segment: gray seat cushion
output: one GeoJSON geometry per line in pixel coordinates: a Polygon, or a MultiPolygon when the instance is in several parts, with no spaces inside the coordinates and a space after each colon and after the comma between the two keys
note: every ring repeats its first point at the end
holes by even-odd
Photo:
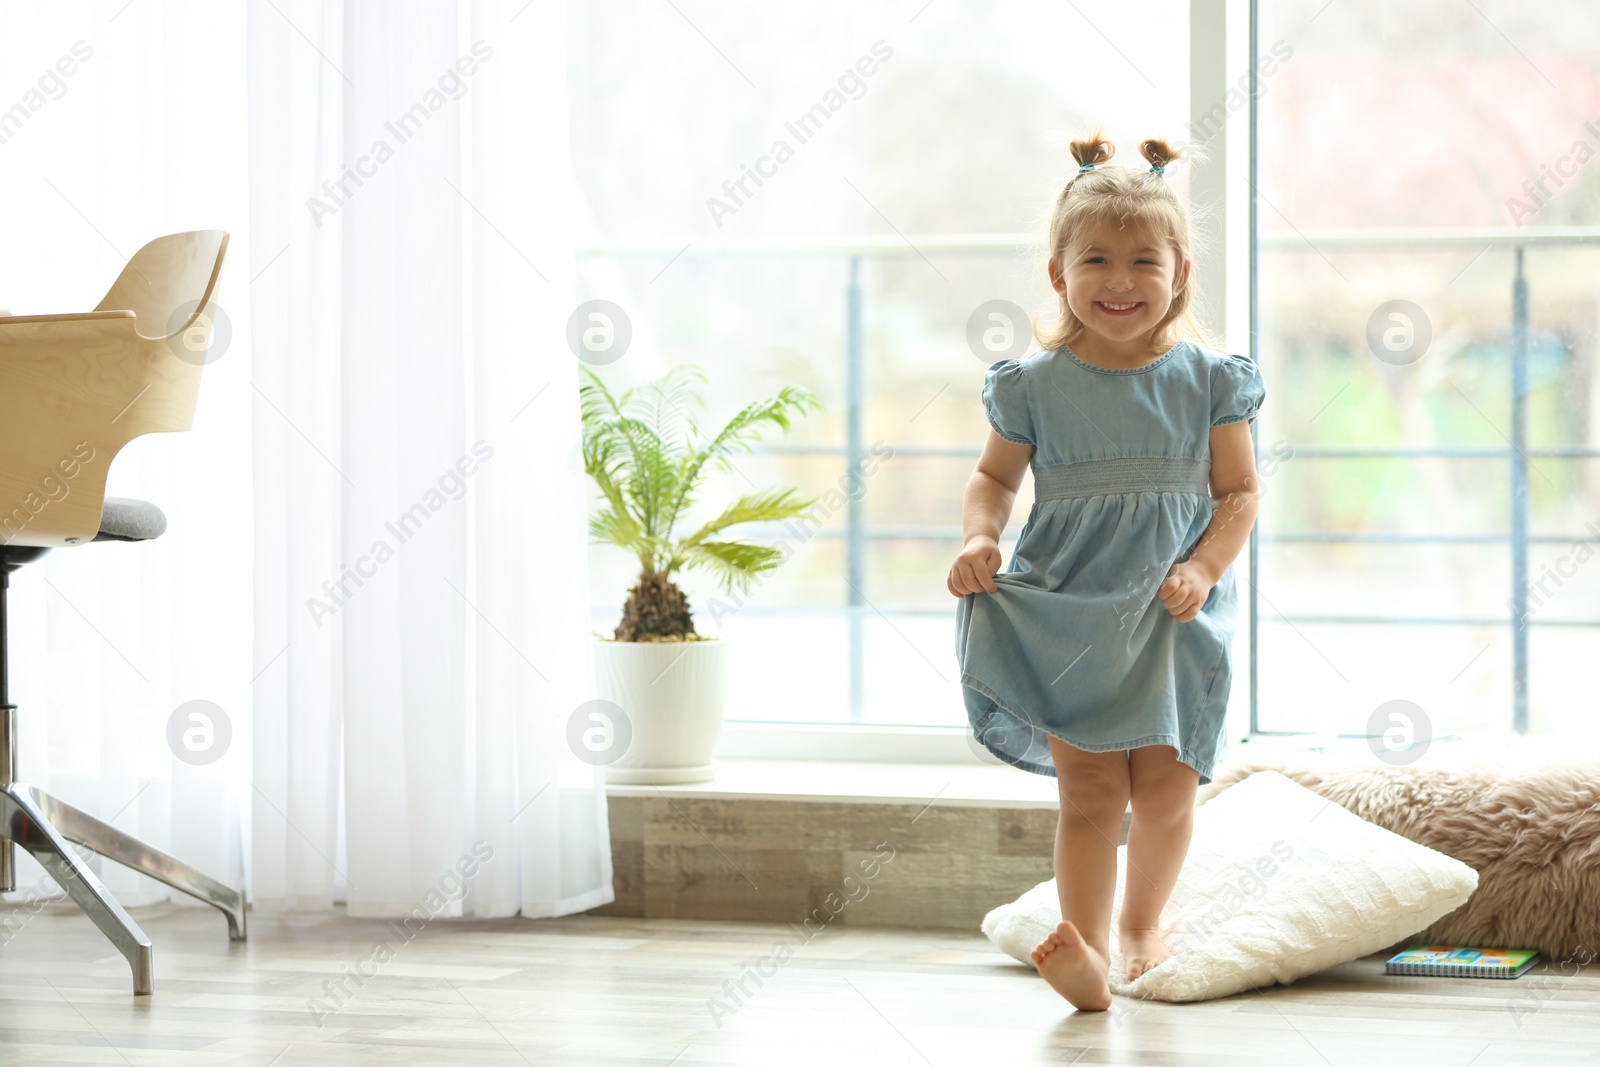
{"type": "Polygon", "coordinates": [[[152,503],[138,499],[105,497],[99,532],[93,540],[142,541],[159,537],[166,530],[166,519],[161,510],[152,503]]]}

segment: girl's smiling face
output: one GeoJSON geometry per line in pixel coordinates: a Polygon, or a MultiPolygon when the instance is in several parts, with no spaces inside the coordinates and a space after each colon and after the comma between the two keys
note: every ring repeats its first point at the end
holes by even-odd
{"type": "Polygon", "coordinates": [[[1174,298],[1187,282],[1192,265],[1187,262],[1178,270],[1176,249],[1148,233],[1105,224],[1086,234],[1049,263],[1050,282],[1063,295],[1071,312],[1089,329],[1091,336],[1081,337],[1074,344],[1107,358],[1134,359],[1146,358],[1157,341],[1152,332],[1170,310],[1174,298]]]}

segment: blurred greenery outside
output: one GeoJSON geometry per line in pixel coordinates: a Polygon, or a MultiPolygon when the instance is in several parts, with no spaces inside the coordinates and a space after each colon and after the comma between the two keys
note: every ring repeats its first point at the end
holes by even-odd
{"type": "MultiPolygon", "coordinates": [[[[600,370],[614,386],[654,377],[676,362],[698,363],[712,375],[704,427],[791,381],[817,392],[825,407],[771,445],[841,448],[831,456],[760,450],[703,493],[704,511],[754,487],[791,485],[818,497],[845,484],[847,255],[800,250],[705,255],[717,241],[906,236],[906,249],[861,260],[864,448],[882,440],[897,451],[865,482],[864,722],[965,726],[946,573],[959,544],[961,493],[988,428],[978,396],[986,363],[966,347],[966,318],[985,300],[1008,299],[1046,320],[1054,313],[1040,246],[919,254],[916,234],[1030,234],[1042,241],[1045,215],[1070,166],[1065,141],[1105,119],[1126,163],[1140,136],[1183,137],[1189,103],[1187,5],[1148,5],[1016,6],[867,10],[836,4],[748,13],[701,3],[674,10],[626,1],[573,7],[573,139],[596,242],[660,244],[662,254],[584,258],[579,299],[614,299],[630,312],[635,339],[624,360],[600,370]],[[878,39],[895,49],[862,91],[719,228],[704,206],[878,39]],[[1065,77],[1047,42],[1084,31],[1083,19],[1139,57],[1141,70],[1099,47],[1065,77]],[[872,538],[884,527],[926,529],[938,539],[872,538]],[[961,456],[910,456],[913,448],[967,449],[961,456]]],[[[1259,92],[1260,228],[1274,243],[1259,253],[1259,356],[1269,395],[1255,434],[1263,461],[1276,445],[1301,450],[1263,475],[1259,568],[1259,725],[1270,730],[1361,733],[1376,706],[1396,697],[1417,701],[1437,732],[1511,725],[1511,627],[1291,621],[1311,616],[1509,619],[1512,552],[1508,543],[1325,543],[1279,539],[1311,534],[1505,536],[1510,529],[1512,252],[1502,249],[1348,251],[1318,246],[1315,235],[1349,230],[1514,228],[1507,204],[1600,120],[1600,25],[1578,1],[1494,12],[1494,25],[1442,0],[1393,9],[1375,0],[1262,4],[1260,42],[1289,41],[1295,53],[1259,92]],[[1368,317],[1393,298],[1420,304],[1431,322],[1432,343],[1417,364],[1392,367],[1367,348],[1368,317]],[[1495,457],[1314,457],[1306,449],[1495,448],[1495,457]]],[[[813,536],[770,530],[799,550],[739,605],[703,578],[685,578],[701,629],[739,642],[729,697],[730,720],[851,722],[844,507],[813,536]]],[[[1600,406],[1600,245],[1529,248],[1528,446],[1596,448],[1600,406]]],[[[1597,738],[1586,671],[1600,628],[1541,624],[1600,621],[1600,560],[1584,563],[1531,613],[1530,698],[1533,730],[1597,738]]],[[[1529,547],[1532,582],[1600,528],[1600,476],[1595,459],[1531,456],[1528,531],[1564,539],[1529,547]]],[[[1600,225],[1600,163],[1584,163],[1525,229],[1600,225]]],[[[591,550],[594,630],[608,634],[635,575],[631,558],[599,546],[591,550]]],[[[1249,550],[1236,561],[1241,603],[1228,728],[1235,737],[1249,710],[1249,550]]],[[[1007,558],[1032,502],[1025,484],[1001,546],[1007,558]]]]}

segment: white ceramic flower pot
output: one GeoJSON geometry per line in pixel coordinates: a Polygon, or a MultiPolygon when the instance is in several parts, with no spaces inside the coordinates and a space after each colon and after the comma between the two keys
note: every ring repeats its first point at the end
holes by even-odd
{"type": "Polygon", "coordinates": [[[629,784],[677,784],[712,780],[715,769],[714,756],[723,720],[727,667],[727,640],[716,639],[681,642],[627,642],[596,640],[595,649],[597,696],[619,705],[626,717],[630,736],[621,756],[606,765],[608,781],[629,784]]]}

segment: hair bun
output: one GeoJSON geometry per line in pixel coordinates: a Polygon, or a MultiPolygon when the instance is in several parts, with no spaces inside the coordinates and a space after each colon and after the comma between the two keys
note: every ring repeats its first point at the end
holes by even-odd
{"type": "Polygon", "coordinates": [[[1181,149],[1173,149],[1165,139],[1147,139],[1140,142],[1140,153],[1154,167],[1164,167],[1174,160],[1183,157],[1184,153],[1181,149]]]}
{"type": "Polygon", "coordinates": [[[1104,138],[1102,129],[1098,129],[1084,139],[1070,141],[1070,152],[1080,166],[1103,164],[1112,159],[1115,152],[1115,144],[1104,138]]]}

